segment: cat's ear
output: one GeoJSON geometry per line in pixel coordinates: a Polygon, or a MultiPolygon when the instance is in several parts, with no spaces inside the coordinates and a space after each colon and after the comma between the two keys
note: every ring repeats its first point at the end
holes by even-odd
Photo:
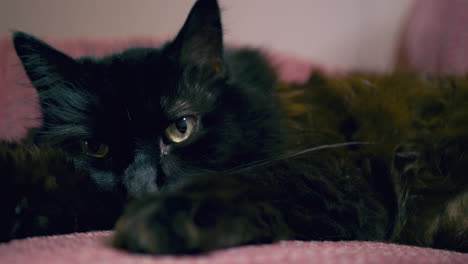
{"type": "Polygon", "coordinates": [[[13,39],[15,50],[22,63],[25,70],[28,76],[38,91],[47,89],[65,80],[72,78],[77,72],[78,63],[72,58],[53,48],[42,41],[28,34],[21,32],[14,32],[13,39]]]}
{"type": "Polygon", "coordinates": [[[216,74],[223,72],[223,38],[219,7],[216,0],[198,0],[193,7],[188,16],[182,28],[175,39],[170,46],[170,50],[175,54],[176,59],[180,65],[199,68],[200,70],[207,71],[216,74]]]}
{"type": "Polygon", "coordinates": [[[35,140],[58,144],[69,137],[78,136],[83,136],[86,132],[86,128],[78,125],[80,122],[87,119],[87,113],[91,99],[90,95],[85,89],[75,89],[80,82],[82,76],[80,64],[72,58],[53,48],[42,41],[25,33],[19,32],[15,32],[13,38],[15,49],[29,78],[38,92],[39,96],[43,120],[41,130],[42,131],[35,140]]]}

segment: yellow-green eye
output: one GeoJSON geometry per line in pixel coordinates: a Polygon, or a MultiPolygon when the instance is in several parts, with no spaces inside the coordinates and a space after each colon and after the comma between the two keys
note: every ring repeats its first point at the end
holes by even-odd
{"type": "Polygon", "coordinates": [[[105,157],[108,153],[109,151],[109,147],[105,144],[89,140],[84,140],[82,141],[81,142],[81,148],[83,153],[89,156],[96,158],[101,158],[105,157]]]}
{"type": "Polygon", "coordinates": [[[197,120],[196,118],[191,116],[186,116],[188,117],[183,117],[179,119],[170,125],[166,128],[165,133],[168,139],[174,143],[178,143],[184,141],[190,137],[190,136],[195,130],[197,124],[197,120]]]}

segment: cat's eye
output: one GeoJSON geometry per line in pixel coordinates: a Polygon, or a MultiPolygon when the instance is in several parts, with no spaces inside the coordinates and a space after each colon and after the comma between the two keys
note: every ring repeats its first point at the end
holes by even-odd
{"type": "Polygon", "coordinates": [[[179,119],[174,122],[166,128],[165,133],[168,139],[173,142],[175,143],[179,143],[188,139],[190,136],[195,130],[197,124],[197,120],[195,117],[191,116],[187,116],[179,119]]]}
{"type": "Polygon", "coordinates": [[[103,158],[107,155],[109,151],[109,147],[105,144],[90,140],[83,140],[79,143],[81,143],[81,148],[83,153],[89,156],[96,158],[103,158]]]}

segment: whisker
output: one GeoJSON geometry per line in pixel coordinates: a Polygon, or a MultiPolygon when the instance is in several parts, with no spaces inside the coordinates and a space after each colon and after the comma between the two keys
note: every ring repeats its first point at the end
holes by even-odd
{"type": "Polygon", "coordinates": [[[129,111],[127,107],[125,107],[129,121],[132,121],[132,119],[130,115],[129,111]]]}
{"type": "Polygon", "coordinates": [[[320,150],[327,149],[343,147],[355,145],[362,145],[373,144],[369,142],[345,142],[341,143],[331,144],[322,145],[310,148],[305,149],[297,152],[280,155],[272,158],[260,160],[234,167],[224,172],[228,173],[232,173],[237,172],[259,166],[276,161],[281,160],[292,158],[300,155],[320,150]]]}

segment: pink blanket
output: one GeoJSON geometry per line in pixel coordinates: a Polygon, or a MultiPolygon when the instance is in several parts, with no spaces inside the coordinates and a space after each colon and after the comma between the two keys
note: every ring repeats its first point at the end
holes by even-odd
{"type": "Polygon", "coordinates": [[[410,67],[419,71],[433,74],[442,73],[462,75],[468,73],[468,1],[464,0],[416,0],[408,18],[406,26],[402,35],[402,40],[400,43],[400,55],[410,67]]]}
{"type": "Polygon", "coordinates": [[[92,232],[67,235],[24,239],[0,245],[0,264],[24,264],[28,263],[45,264],[90,264],[94,263],[107,264],[124,264],[129,263],[166,264],[202,264],[215,263],[230,264],[239,263],[246,264],[263,263],[268,264],[299,263],[338,264],[359,263],[364,264],[369,263],[394,264],[428,264],[432,263],[463,264],[468,263],[468,254],[424,248],[381,243],[361,242],[312,242],[290,241],[281,242],[271,245],[247,246],[216,251],[209,254],[198,256],[154,256],[130,254],[122,251],[116,250],[105,245],[112,233],[110,232],[92,232]]]}

